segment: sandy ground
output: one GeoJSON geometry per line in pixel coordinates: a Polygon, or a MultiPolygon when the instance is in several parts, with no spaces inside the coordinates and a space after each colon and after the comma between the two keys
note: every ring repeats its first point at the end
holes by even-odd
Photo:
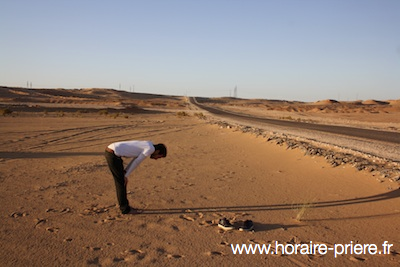
{"type": "MultiPolygon", "coordinates": [[[[400,204],[399,184],[366,171],[358,171],[350,165],[331,166],[321,157],[306,156],[300,149],[289,150],[251,134],[220,127],[193,116],[182,97],[135,94],[113,90],[95,89],[69,90],[53,89],[0,88],[0,124],[1,235],[0,266],[190,266],[388,266],[398,266],[400,262],[400,236],[399,232],[400,204]],[[168,148],[168,158],[156,160],[146,159],[131,176],[128,187],[131,206],[145,210],[141,215],[120,215],[117,205],[114,183],[104,158],[104,148],[112,142],[133,139],[165,143],[168,148]],[[245,219],[254,221],[254,232],[222,231],[217,225],[219,218],[228,218],[237,228],[245,219]],[[236,245],[271,246],[270,254],[234,254],[231,247],[236,245]],[[328,248],[326,255],[303,249],[317,244],[328,248]],[[355,249],[368,244],[373,254],[355,249]],[[382,245],[385,241],[392,246],[389,251],[382,245]],[[346,252],[340,249],[347,244],[346,252]],[[297,246],[297,256],[292,250],[297,246]],[[286,250],[283,254],[281,244],[286,250]]],[[[310,104],[297,102],[224,99],[210,102],[230,109],[262,116],[399,131],[399,100],[383,102],[370,100],[358,103],[340,103],[325,101],[310,104]]]]}
{"type": "Polygon", "coordinates": [[[398,266],[400,262],[400,236],[399,231],[400,205],[400,191],[397,184],[389,181],[378,181],[371,173],[357,171],[351,166],[330,167],[322,158],[306,156],[299,150],[288,150],[251,135],[223,129],[192,116],[179,116],[172,112],[121,116],[93,114],[63,114],[31,113],[0,117],[1,129],[0,171],[1,193],[1,237],[0,266],[128,266],[132,265],[183,266],[257,266],[261,265],[272,266],[398,266]],[[168,158],[156,160],[146,159],[132,175],[128,186],[130,203],[135,207],[145,209],[141,215],[121,215],[118,211],[113,181],[103,155],[105,147],[111,142],[131,139],[148,140],[165,143],[169,151],[168,158]],[[330,249],[339,244],[377,244],[377,255],[361,254],[334,255],[334,250],[324,255],[315,254],[309,255],[234,255],[230,244],[270,244],[274,247],[276,243],[292,246],[299,244],[326,244],[330,249]],[[255,232],[223,231],[218,228],[217,223],[223,216],[238,224],[244,220],[253,220],[255,232]],[[383,254],[383,241],[393,244],[388,255],[383,254]]]}

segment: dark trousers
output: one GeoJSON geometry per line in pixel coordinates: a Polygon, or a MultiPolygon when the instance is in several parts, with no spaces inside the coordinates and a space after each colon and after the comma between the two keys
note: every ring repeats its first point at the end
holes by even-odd
{"type": "Polygon", "coordinates": [[[121,212],[125,214],[129,213],[130,209],[129,202],[127,198],[127,192],[125,184],[125,173],[122,158],[115,155],[115,154],[108,151],[105,151],[105,157],[107,161],[110,170],[113,176],[115,184],[118,202],[121,212]]]}

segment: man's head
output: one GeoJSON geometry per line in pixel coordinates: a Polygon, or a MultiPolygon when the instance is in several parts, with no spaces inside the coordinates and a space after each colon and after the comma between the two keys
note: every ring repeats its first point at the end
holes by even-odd
{"type": "Polygon", "coordinates": [[[154,144],[155,150],[151,155],[150,157],[153,159],[157,159],[159,158],[166,157],[167,153],[167,149],[165,145],[163,144],[156,144],[155,146],[154,144]]]}

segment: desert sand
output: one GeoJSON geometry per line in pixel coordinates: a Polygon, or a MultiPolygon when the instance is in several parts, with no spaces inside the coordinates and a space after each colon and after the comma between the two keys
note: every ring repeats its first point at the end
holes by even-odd
{"type": "MultiPolygon", "coordinates": [[[[306,155],[299,149],[289,150],[258,136],[211,124],[189,109],[183,97],[147,95],[98,89],[70,90],[32,90],[16,88],[1,88],[0,102],[5,115],[0,117],[1,127],[0,172],[2,213],[0,266],[190,266],[359,266],[398,266],[400,262],[400,236],[399,232],[400,206],[399,184],[395,180],[382,178],[374,172],[359,171],[349,164],[333,167],[322,157],[306,155]],[[123,215],[119,213],[113,179],[104,159],[104,148],[112,142],[132,139],[166,143],[168,150],[168,157],[157,160],[146,159],[131,175],[128,186],[128,197],[133,207],[143,209],[143,214],[123,215]],[[330,250],[324,255],[317,253],[279,253],[271,255],[234,254],[230,245],[271,245],[273,250],[278,243],[290,247],[310,243],[323,244],[332,249],[347,244],[377,244],[376,254],[347,252],[335,256],[334,250],[330,250]],[[254,231],[224,231],[217,227],[219,218],[227,218],[236,226],[246,220],[254,221],[254,231]],[[382,245],[386,241],[393,246],[386,252],[382,245]]],[[[328,113],[331,121],[355,125],[368,125],[398,132],[399,128],[398,104],[361,105],[344,120],[331,103],[324,103],[329,112],[307,111],[306,107],[302,112],[284,110],[293,116],[306,116],[311,120],[320,120],[328,113]],[[366,119],[365,113],[381,116],[380,120],[366,119]]],[[[236,105],[235,109],[260,110],[236,105]]]]}

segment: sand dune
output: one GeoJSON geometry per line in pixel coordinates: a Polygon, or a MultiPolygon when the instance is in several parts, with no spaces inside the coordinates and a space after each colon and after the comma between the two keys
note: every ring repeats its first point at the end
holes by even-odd
{"type": "Polygon", "coordinates": [[[24,103],[28,104],[31,103],[44,104],[48,103],[65,104],[78,104],[82,105],[87,104],[96,104],[101,106],[116,107],[120,107],[141,106],[145,107],[158,106],[163,106],[163,108],[180,108],[184,107],[183,97],[175,96],[167,96],[150,94],[132,93],[110,89],[77,89],[73,90],[63,89],[37,89],[15,88],[0,87],[0,102],[12,104],[17,103],[24,103]]]}
{"type": "Polygon", "coordinates": [[[369,100],[365,100],[367,101],[363,101],[362,104],[367,105],[387,105],[391,103],[385,101],[369,100]]]}
{"type": "Polygon", "coordinates": [[[339,102],[335,100],[329,99],[327,100],[321,100],[314,103],[314,104],[319,105],[327,105],[338,104],[339,102]]]}

